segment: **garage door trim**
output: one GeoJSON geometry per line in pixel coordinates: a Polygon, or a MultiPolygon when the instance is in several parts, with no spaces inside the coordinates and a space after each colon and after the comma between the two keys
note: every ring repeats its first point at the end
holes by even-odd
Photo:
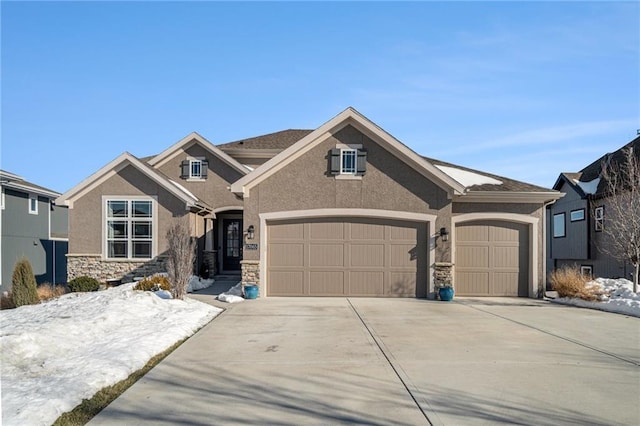
{"type": "MultiPolygon", "coordinates": [[[[484,220],[491,220],[512,222],[524,224],[528,224],[529,234],[529,277],[528,290],[530,298],[538,298],[538,272],[539,268],[538,261],[538,249],[539,245],[538,240],[538,236],[539,218],[527,215],[511,213],[469,213],[453,216],[452,221],[452,240],[456,241],[455,233],[457,224],[465,222],[484,220]]],[[[455,269],[455,263],[456,249],[455,246],[451,256],[455,269]]]]}
{"type": "Polygon", "coordinates": [[[427,274],[428,278],[427,289],[427,297],[432,297],[434,290],[432,281],[433,273],[433,264],[435,256],[435,240],[432,234],[435,227],[436,215],[401,211],[396,211],[372,209],[345,209],[329,208],[324,209],[289,211],[279,212],[263,213],[259,214],[260,222],[260,267],[261,296],[265,297],[269,297],[269,289],[267,269],[267,262],[268,222],[272,221],[292,219],[304,219],[338,217],[361,218],[372,218],[391,219],[395,220],[427,223],[429,236],[428,243],[428,257],[429,269],[427,274]]]}

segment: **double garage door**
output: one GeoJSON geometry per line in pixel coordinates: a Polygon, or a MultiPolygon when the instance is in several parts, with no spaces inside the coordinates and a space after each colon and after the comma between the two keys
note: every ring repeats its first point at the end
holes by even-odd
{"type": "Polygon", "coordinates": [[[280,221],[268,223],[267,264],[267,294],[273,296],[354,296],[377,297],[422,297],[426,296],[428,241],[427,224],[389,219],[355,218],[322,218],[314,219],[280,221]]]}
{"type": "Polygon", "coordinates": [[[455,274],[454,283],[457,295],[472,296],[528,296],[529,258],[529,237],[527,225],[508,222],[492,221],[476,221],[467,223],[461,223],[456,226],[455,257],[455,274]]]}

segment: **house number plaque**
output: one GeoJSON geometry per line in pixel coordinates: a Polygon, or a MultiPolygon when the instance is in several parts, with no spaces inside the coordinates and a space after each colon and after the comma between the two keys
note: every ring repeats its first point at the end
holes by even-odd
{"type": "Polygon", "coordinates": [[[246,244],[245,247],[246,250],[258,250],[258,244],[254,243],[249,243],[251,244],[246,244]]]}

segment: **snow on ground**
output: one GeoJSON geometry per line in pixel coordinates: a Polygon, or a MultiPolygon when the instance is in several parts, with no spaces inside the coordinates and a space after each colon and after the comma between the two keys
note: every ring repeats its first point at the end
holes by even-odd
{"type": "Polygon", "coordinates": [[[600,287],[603,293],[602,300],[600,301],[591,302],[575,298],[559,298],[553,299],[553,302],[576,306],[629,315],[631,316],[640,317],[640,293],[634,293],[632,290],[633,286],[632,282],[623,278],[616,279],[598,278],[587,285],[600,287]]]}
{"type": "Polygon", "coordinates": [[[435,166],[465,187],[468,187],[476,185],[490,184],[495,185],[500,185],[504,182],[487,176],[453,167],[446,166],[440,165],[435,166]]]}
{"type": "Polygon", "coordinates": [[[236,303],[241,302],[245,300],[242,296],[243,296],[242,283],[238,283],[238,284],[232,287],[225,292],[218,295],[217,299],[220,301],[230,303],[236,303]]]}
{"type": "Polygon", "coordinates": [[[2,425],[50,425],[63,413],[69,411],[104,387],[124,379],[141,368],[155,355],[165,350],[180,340],[191,335],[221,312],[220,309],[189,298],[182,300],[165,299],[151,292],[134,291],[132,282],[103,291],[86,293],[71,293],[45,303],[0,311],[0,343],[1,347],[2,425]]]}
{"type": "Polygon", "coordinates": [[[213,285],[214,281],[213,279],[204,279],[194,275],[195,276],[192,276],[188,284],[187,292],[191,292],[202,289],[207,288],[213,285]]]}

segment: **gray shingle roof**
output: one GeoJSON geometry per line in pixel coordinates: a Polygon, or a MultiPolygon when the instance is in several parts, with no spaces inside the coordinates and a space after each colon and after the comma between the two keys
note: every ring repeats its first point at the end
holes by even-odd
{"type": "Polygon", "coordinates": [[[298,129],[289,129],[281,131],[231,142],[217,145],[218,148],[224,151],[234,149],[245,149],[249,150],[256,149],[283,150],[287,148],[306,136],[314,130],[298,129]]]}

